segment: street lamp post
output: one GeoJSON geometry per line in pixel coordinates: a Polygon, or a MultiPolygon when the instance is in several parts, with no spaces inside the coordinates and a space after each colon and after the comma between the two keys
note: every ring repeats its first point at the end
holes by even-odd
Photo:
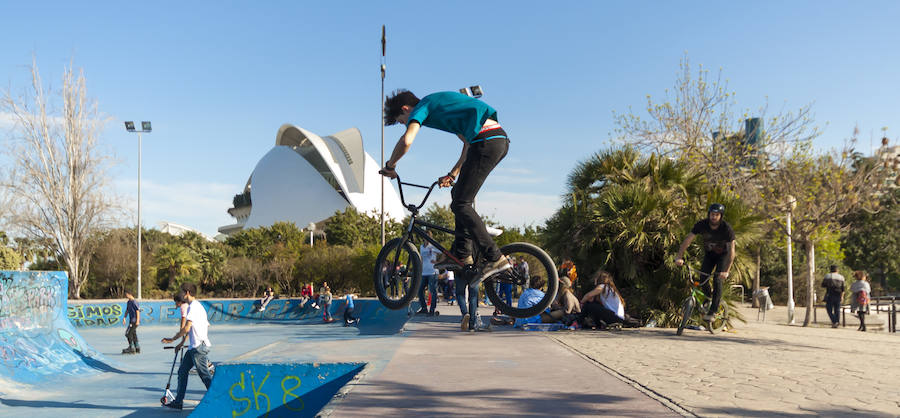
{"type": "Polygon", "coordinates": [[[142,249],[141,240],[142,231],[141,224],[141,173],[142,151],[142,133],[150,133],[152,130],[151,121],[141,121],[141,130],[136,130],[133,121],[125,121],[126,131],[138,134],[139,142],[138,178],[138,195],[137,228],[137,297],[140,301],[142,297],[141,276],[142,265],[141,258],[142,249]]]}
{"type": "Polygon", "coordinates": [[[787,240],[787,275],[788,297],[787,307],[788,309],[788,324],[794,324],[794,309],[795,305],[793,295],[792,255],[792,234],[791,230],[792,216],[792,211],[796,206],[796,199],[792,196],[788,194],[787,199],[788,203],[786,220],[787,240]]]}

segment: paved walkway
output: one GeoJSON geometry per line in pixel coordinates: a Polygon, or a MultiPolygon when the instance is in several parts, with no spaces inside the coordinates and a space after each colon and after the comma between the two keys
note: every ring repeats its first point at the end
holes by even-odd
{"type": "MultiPolygon", "coordinates": [[[[748,323],[738,323],[734,331],[713,335],[705,331],[686,330],[684,336],[676,337],[673,329],[637,329],[618,332],[558,332],[545,335],[615,373],[667,398],[688,412],[702,416],[787,416],[810,415],[839,416],[900,416],[900,334],[863,333],[851,328],[802,327],[785,325],[786,313],[782,307],[769,312],[767,323],[756,322],[756,310],[741,309],[748,323]]],[[[801,322],[803,312],[798,310],[801,322]]]]}
{"type": "MultiPolygon", "coordinates": [[[[372,373],[351,387],[346,398],[332,404],[334,417],[377,416],[583,416],[609,415],[618,416],[679,416],[672,409],[612,375],[588,360],[539,333],[514,330],[498,330],[492,333],[461,333],[458,326],[459,317],[458,310],[455,316],[445,315],[433,320],[418,317],[407,325],[408,336],[401,340],[394,356],[381,373],[372,373]]],[[[448,313],[458,308],[442,305],[442,309],[448,313]]],[[[481,309],[484,315],[490,315],[490,310],[481,309]]]]}

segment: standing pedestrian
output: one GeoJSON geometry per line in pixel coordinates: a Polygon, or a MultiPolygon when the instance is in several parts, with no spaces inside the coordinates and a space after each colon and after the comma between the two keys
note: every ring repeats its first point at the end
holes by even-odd
{"type": "Polygon", "coordinates": [[[867,272],[860,270],[854,272],[854,276],[857,281],[852,284],[850,289],[851,293],[851,311],[858,314],[860,325],[858,331],[866,332],[865,316],[869,311],[869,300],[871,292],[871,287],[867,280],[868,279],[867,272]]]}
{"type": "MultiPolygon", "coordinates": [[[[428,241],[426,239],[420,247],[420,253],[422,261],[422,283],[418,291],[418,295],[420,308],[417,314],[425,313],[429,316],[434,316],[436,313],[436,308],[438,296],[437,291],[437,276],[434,263],[438,255],[442,253],[428,241]],[[431,303],[429,308],[425,294],[426,285],[430,294],[431,303]]],[[[429,237],[433,237],[432,233],[429,229],[426,233],[429,237]]]]}
{"type": "Polygon", "coordinates": [[[189,335],[189,348],[183,357],[178,370],[178,387],[175,399],[164,406],[178,410],[182,409],[187,386],[187,380],[191,369],[195,368],[199,377],[208,390],[211,383],[211,374],[208,365],[208,355],[211,343],[208,337],[209,324],[206,310],[196,297],[196,286],[192,283],[183,283],[182,288],[182,300],[188,304],[186,321],[180,331],[171,338],[163,338],[160,342],[167,344],[179,339],[185,335],[189,335]]]}
{"type": "Polygon", "coordinates": [[[123,325],[126,325],[126,319],[128,324],[125,334],[129,346],[122,350],[122,354],[133,354],[141,352],[137,335],[137,329],[140,324],[140,315],[139,304],[134,298],[132,291],[126,291],[125,295],[127,299],[126,314],[123,318],[123,325]]]}
{"type": "Polygon", "coordinates": [[[327,282],[323,282],[323,285],[320,292],[320,304],[323,308],[323,322],[331,322],[334,320],[330,311],[330,306],[332,302],[333,297],[327,282]]]}
{"type": "Polygon", "coordinates": [[[839,273],[836,265],[830,265],[830,272],[823,277],[822,287],[826,288],[825,300],[827,313],[832,323],[832,328],[838,328],[840,320],[840,308],[845,290],[845,278],[839,273]]]}

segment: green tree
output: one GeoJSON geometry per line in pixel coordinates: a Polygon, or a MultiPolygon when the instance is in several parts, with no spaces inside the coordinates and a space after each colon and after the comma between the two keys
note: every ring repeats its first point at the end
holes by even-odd
{"type": "Polygon", "coordinates": [[[159,288],[164,291],[170,289],[171,285],[176,285],[185,280],[191,274],[198,271],[200,266],[196,258],[196,254],[188,248],[176,243],[162,245],[155,253],[155,265],[158,272],[158,276],[162,276],[160,281],[159,288]]]}
{"type": "Polygon", "coordinates": [[[897,228],[900,223],[900,206],[897,202],[900,198],[900,190],[895,189],[890,192],[892,196],[883,196],[880,200],[881,211],[874,212],[858,209],[847,215],[844,220],[849,226],[847,234],[842,238],[841,243],[846,255],[846,263],[855,270],[867,270],[874,273],[873,278],[878,279],[885,290],[889,287],[888,277],[900,278],[900,237],[897,233],[897,228]]]}
{"type": "MultiPolygon", "coordinates": [[[[380,244],[380,218],[374,213],[370,215],[359,212],[354,207],[348,207],[343,212],[339,211],[327,220],[324,228],[329,245],[342,245],[351,247],[368,244],[380,244]]],[[[385,231],[386,239],[390,239],[401,234],[401,224],[386,217],[385,222],[385,231]]]]}
{"type": "Polygon", "coordinates": [[[223,274],[226,262],[226,252],[219,248],[211,247],[200,251],[199,255],[200,277],[200,283],[201,289],[210,289],[214,287],[223,274]]]}
{"type": "Polygon", "coordinates": [[[0,270],[16,270],[20,269],[23,261],[21,256],[13,249],[4,245],[0,245],[0,270]]]}

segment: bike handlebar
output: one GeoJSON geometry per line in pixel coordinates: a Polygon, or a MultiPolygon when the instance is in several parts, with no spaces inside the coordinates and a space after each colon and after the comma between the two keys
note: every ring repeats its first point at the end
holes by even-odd
{"type": "Polygon", "coordinates": [[[439,180],[434,182],[430,186],[426,186],[412,183],[402,182],[398,174],[395,178],[397,180],[401,202],[405,208],[413,212],[417,211],[422,208],[425,204],[428,198],[432,192],[435,186],[439,184],[439,180]],[[409,204],[406,203],[404,194],[403,193],[403,185],[406,185],[420,188],[428,190],[422,201],[419,205],[409,204]]]}
{"type": "MultiPolygon", "coordinates": [[[[706,278],[696,286],[703,286],[713,277],[713,273],[707,273],[693,269],[692,267],[685,263],[683,266],[687,268],[691,274],[696,273],[702,277],[706,278]]],[[[689,279],[692,284],[697,282],[693,282],[692,274],[689,279]]]]}

